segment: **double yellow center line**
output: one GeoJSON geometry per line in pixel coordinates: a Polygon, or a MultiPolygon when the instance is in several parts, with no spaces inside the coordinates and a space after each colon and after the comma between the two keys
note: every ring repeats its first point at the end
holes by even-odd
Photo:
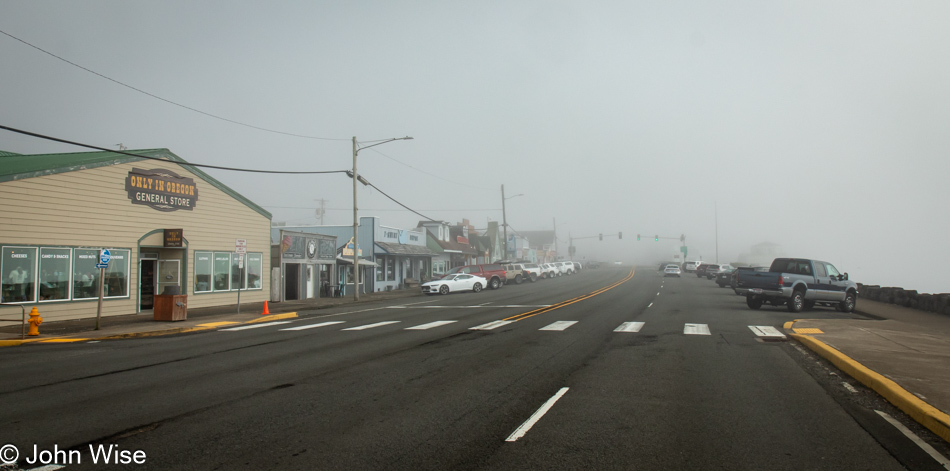
{"type": "Polygon", "coordinates": [[[564,307],[590,298],[614,288],[630,280],[635,275],[635,269],[631,269],[628,275],[619,281],[613,284],[589,293],[539,309],[533,310],[510,317],[502,320],[513,322],[521,320],[564,307]]]}

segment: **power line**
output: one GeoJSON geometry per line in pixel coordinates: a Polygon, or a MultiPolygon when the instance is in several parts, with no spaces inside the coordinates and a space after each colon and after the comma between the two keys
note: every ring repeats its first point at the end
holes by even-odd
{"type": "Polygon", "coordinates": [[[466,184],[453,181],[433,174],[424,170],[415,167],[400,161],[376,149],[369,149],[393,161],[410,168],[420,172],[444,181],[457,185],[487,191],[494,191],[489,189],[466,184]]]}
{"type": "Polygon", "coordinates": [[[107,80],[145,95],[165,102],[212,118],[255,129],[268,132],[301,138],[318,140],[339,141],[347,141],[350,139],[336,138],[331,138],[312,136],[286,132],[266,128],[245,123],[213,114],[185,105],[170,100],[127,84],[102,74],[45,50],[28,42],[10,34],[0,29],[0,33],[9,37],[28,46],[85,71],[107,80]]]}
{"type": "Polygon", "coordinates": [[[410,208],[387,194],[370,182],[366,181],[366,185],[367,184],[378,191],[386,197],[399,205],[413,213],[431,221],[436,221],[435,219],[431,218],[420,213],[410,208]]]}
{"type": "MultiPolygon", "coordinates": [[[[499,211],[501,210],[496,208],[494,209],[419,209],[419,211],[438,212],[464,212],[499,211]]],[[[284,206],[260,205],[263,207],[277,209],[291,209],[314,210],[314,207],[292,206],[284,206]]],[[[402,211],[401,209],[363,208],[361,206],[360,210],[371,211],[402,211]]],[[[326,211],[352,211],[352,208],[321,208],[326,211]]]]}
{"type": "Polygon", "coordinates": [[[44,139],[113,153],[151,160],[155,160],[173,163],[183,166],[187,166],[203,168],[210,168],[222,170],[256,173],[281,174],[322,174],[347,173],[347,170],[324,171],[283,171],[265,170],[245,169],[219,166],[187,162],[179,162],[162,158],[130,153],[121,150],[117,151],[101,147],[53,137],[1,125],[0,129],[44,139]]]}

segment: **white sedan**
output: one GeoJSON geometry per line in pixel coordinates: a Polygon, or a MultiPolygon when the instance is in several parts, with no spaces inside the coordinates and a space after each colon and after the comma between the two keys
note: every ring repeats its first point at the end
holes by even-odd
{"type": "Polygon", "coordinates": [[[421,286],[422,293],[431,295],[436,293],[445,294],[457,291],[467,291],[480,292],[487,284],[487,280],[479,276],[468,274],[448,274],[444,278],[423,283],[421,286]]]}

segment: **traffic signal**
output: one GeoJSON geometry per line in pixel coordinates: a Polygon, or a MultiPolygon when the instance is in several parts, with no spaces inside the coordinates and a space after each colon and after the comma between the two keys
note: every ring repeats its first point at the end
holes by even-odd
{"type": "Polygon", "coordinates": [[[637,239],[639,242],[641,238],[640,234],[637,234],[637,239]]]}
{"type": "Polygon", "coordinates": [[[655,241],[658,242],[659,238],[658,239],[658,235],[655,235],[655,241]]]}
{"type": "Polygon", "coordinates": [[[603,239],[603,234],[601,234],[603,233],[599,234],[599,240],[602,241],[603,239]]]}
{"type": "Polygon", "coordinates": [[[618,238],[621,239],[622,239],[622,232],[618,232],[618,238]]]}

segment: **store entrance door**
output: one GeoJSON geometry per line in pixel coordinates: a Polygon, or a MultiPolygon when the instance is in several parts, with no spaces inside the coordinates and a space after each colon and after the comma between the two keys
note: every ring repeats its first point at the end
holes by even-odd
{"type": "Polygon", "coordinates": [[[139,289],[140,297],[140,310],[148,310],[153,309],[154,297],[156,286],[155,272],[157,260],[140,260],[140,285],[139,289]]]}
{"type": "Polygon", "coordinates": [[[297,300],[299,297],[299,284],[300,264],[292,263],[285,264],[284,283],[285,292],[284,299],[287,300],[297,300]]]}
{"type": "Polygon", "coordinates": [[[181,260],[158,260],[158,278],[157,283],[158,289],[156,294],[164,294],[166,287],[170,288],[174,294],[183,294],[181,289],[180,278],[180,266],[181,260]]]}

